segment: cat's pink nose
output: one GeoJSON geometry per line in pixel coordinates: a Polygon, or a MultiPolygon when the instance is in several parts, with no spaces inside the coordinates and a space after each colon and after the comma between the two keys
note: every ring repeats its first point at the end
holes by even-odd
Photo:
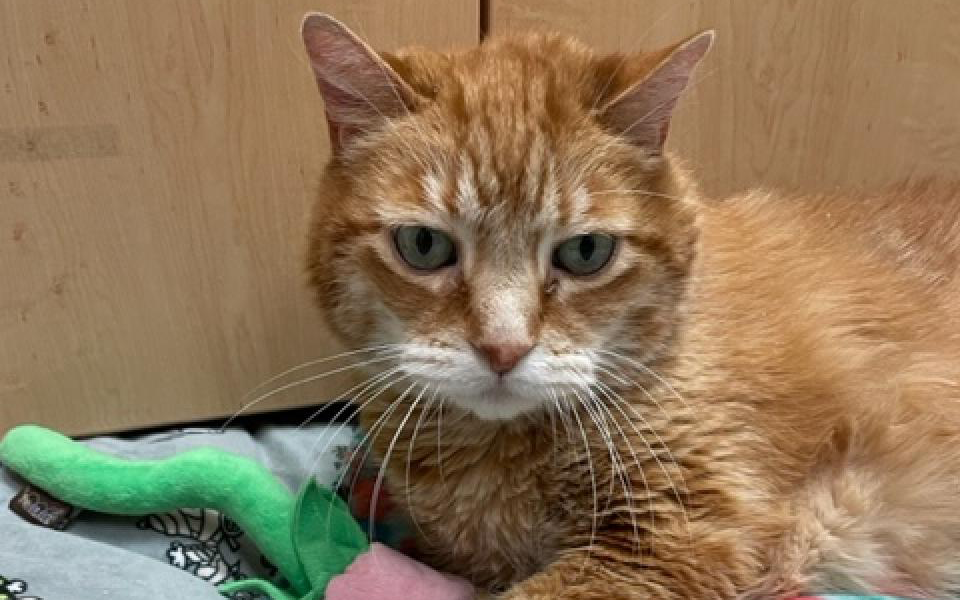
{"type": "Polygon", "coordinates": [[[533,345],[529,343],[482,343],[473,345],[480,355],[481,354],[494,372],[503,375],[514,369],[519,362],[532,350],[533,345]]]}

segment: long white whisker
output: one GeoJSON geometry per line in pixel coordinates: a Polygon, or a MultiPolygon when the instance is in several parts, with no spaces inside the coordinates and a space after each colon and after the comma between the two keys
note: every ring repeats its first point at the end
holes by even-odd
{"type": "Polygon", "coordinates": [[[548,404],[552,400],[548,394],[549,388],[542,395],[542,400],[545,404],[544,410],[549,419],[551,427],[551,439],[552,443],[551,456],[556,466],[557,460],[557,440],[558,436],[557,421],[559,416],[555,414],[548,404]]]}
{"type": "MultiPolygon", "coordinates": [[[[598,349],[594,351],[600,354],[604,354],[623,361],[634,367],[643,371],[655,379],[669,391],[685,408],[690,408],[686,401],[672,385],[652,369],[646,365],[622,354],[613,351],[598,349]]],[[[632,384],[642,387],[631,381],[632,384]]],[[[670,417],[665,412],[665,416],[670,417]]]]}
{"type": "Polygon", "coordinates": [[[371,508],[369,520],[369,531],[374,531],[376,510],[376,506],[386,470],[391,456],[401,434],[407,423],[419,404],[427,390],[427,386],[422,386],[419,393],[402,419],[388,446],[381,463],[372,493],[371,508]]]}
{"type": "MultiPolygon", "coordinates": [[[[356,392],[358,397],[365,393],[369,388],[383,380],[388,374],[397,372],[402,367],[396,367],[374,375],[353,386],[349,389],[331,400],[322,404],[317,410],[312,413],[297,426],[298,430],[304,428],[325,410],[328,405],[336,403],[346,399],[356,392]]],[[[334,424],[353,404],[347,403],[337,411],[329,421],[334,424]]]]}
{"type": "Polygon", "coordinates": [[[614,471],[614,476],[611,477],[608,491],[606,504],[604,511],[608,510],[613,500],[616,481],[615,469],[616,465],[611,435],[594,413],[590,404],[589,400],[593,398],[593,394],[588,387],[584,386],[584,390],[587,395],[586,400],[576,391],[572,392],[578,399],[597,429],[605,445],[611,460],[611,467],[614,471]]]}
{"type": "Polygon", "coordinates": [[[380,344],[347,351],[325,357],[304,362],[289,368],[277,374],[262,382],[248,392],[242,400],[245,400],[251,397],[262,388],[275,382],[295,372],[314,366],[349,356],[374,352],[381,352],[385,350],[399,348],[403,344],[380,344]]]}
{"type": "MultiPolygon", "coordinates": [[[[362,466],[362,462],[358,465],[356,458],[361,445],[358,445],[351,453],[348,461],[341,473],[336,479],[332,489],[333,493],[338,493],[346,476],[350,471],[352,467],[356,469],[358,475],[362,466]]],[[[400,379],[392,381],[388,381],[388,384],[380,388],[364,405],[374,401],[380,394],[391,386],[397,383],[400,379]]],[[[331,503],[328,510],[328,530],[332,525],[333,503],[331,503]]],[[[392,409],[402,401],[402,396],[389,403],[388,409],[392,409]]],[[[311,473],[315,467],[315,464],[311,469],[311,473]]],[[[314,460],[319,460],[319,456],[314,460]]],[[[365,436],[364,442],[367,440],[365,436]]]]}
{"type": "MultiPolygon", "coordinates": [[[[333,435],[328,438],[327,442],[316,457],[310,471],[311,473],[316,467],[318,462],[326,453],[329,450],[330,446],[343,430],[349,425],[352,418],[358,414],[367,406],[376,400],[378,396],[392,386],[406,378],[406,376],[402,375],[389,382],[390,377],[403,370],[401,366],[396,366],[379,375],[359,392],[356,400],[360,401],[360,405],[348,404],[341,408],[333,419],[334,421],[340,417],[344,411],[352,408],[353,412],[349,418],[339,425],[333,435]],[[372,387],[377,385],[386,379],[389,380],[381,387],[368,399],[364,401],[361,397],[372,387]]],[[[316,452],[317,441],[311,448],[310,453],[316,452]]]]}
{"type": "MultiPolygon", "coordinates": [[[[358,464],[362,468],[371,454],[373,445],[371,442],[371,437],[377,429],[383,426],[392,414],[409,393],[418,383],[413,382],[394,400],[374,422],[361,440],[357,446],[358,450],[364,450],[363,456],[358,464]]],[[[342,486],[343,478],[342,476],[336,488],[342,486]]],[[[404,378],[409,378],[409,374],[404,378]]],[[[392,385],[397,384],[394,381],[392,385]]]]}
{"type": "MultiPolygon", "coordinates": [[[[651,522],[650,526],[651,535],[655,530],[655,513],[653,509],[653,499],[644,469],[629,438],[620,424],[606,405],[597,398],[597,404],[608,415],[627,446],[637,466],[639,474],[647,492],[648,510],[651,522]]],[[[633,502],[634,495],[632,481],[621,471],[621,482],[627,495],[627,503],[635,538],[635,544],[639,555],[641,548],[641,539],[633,502]]],[[[621,457],[620,462],[623,471],[627,470],[621,457]]]]}
{"type": "MultiPolygon", "coordinates": [[[[240,402],[244,402],[243,406],[227,419],[219,429],[219,433],[223,433],[232,423],[239,416],[264,399],[260,397],[247,401],[250,397],[264,387],[273,383],[297,371],[331,361],[354,355],[377,352],[399,345],[395,344],[383,344],[341,353],[331,356],[305,362],[290,368],[262,382],[245,394],[240,402]]],[[[354,365],[349,368],[354,368],[361,365],[354,365]]]]}
{"type": "Polygon", "coordinates": [[[561,398],[555,389],[551,388],[550,391],[557,409],[557,413],[563,425],[564,425],[568,444],[568,448],[572,446],[573,437],[571,432],[572,424],[561,402],[561,398]]]}
{"type": "MultiPolygon", "coordinates": [[[[651,524],[651,534],[655,528],[655,516],[653,508],[653,500],[646,474],[635,450],[629,438],[618,421],[603,402],[590,388],[585,376],[574,370],[573,374],[582,380],[584,387],[595,401],[599,411],[604,411],[610,418],[626,444],[633,458],[647,494],[648,508],[651,524]]],[[[617,458],[620,467],[619,476],[627,501],[627,506],[634,532],[636,549],[639,555],[641,542],[639,527],[637,523],[633,501],[633,486],[626,474],[627,468],[617,450],[617,458]]]]}
{"type": "MultiPolygon", "coordinates": [[[[622,403],[641,419],[647,429],[651,431],[659,445],[665,449],[669,458],[673,464],[677,465],[679,479],[684,490],[688,489],[682,467],[670,447],[651,423],[633,406],[621,398],[622,403]]],[[[598,364],[597,369],[622,383],[628,382],[641,391],[663,414],[669,423],[673,419],[652,393],[639,383],[622,374],[616,374],[602,365],[598,364]]],[[[683,506],[683,502],[672,479],[667,476],[674,489],[677,501],[683,506]]],[[[603,386],[611,392],[615,391],[601,382],[603,386]]],[[[675,397],[680,398],[679,394],[674,390],[675,397]]],[[[615,368],[614,364],[606,363],[615,368]]]]}
{"type": "MultiPolygon", "coordinates": [[[[586,568],[590,556],[594,545],[597,529],[597,513],[599,508],[599,504],[596,477],[592,459],[592,454],[589,447],[589,441],[577,410],[572,410],[571,413],[576,420],[582,437],[586,454],[586,459],[591,477],[593,505],[591,533],[587,550],[587,554],[581,566],[581,571],[586,568]]],[[[577,396],[578,400],[583,401],[577,396]]]]}
{"type": "Polygon", "coordinates": [[[301,379],[279,387],[267,393],[261,395],[257,398],[249,403],[249,407],[289,389],[329,377],[350,370],[394,359],[398,354],[392,354],[363,361],[346,366],[337,368],[320,374],[301,379]]]}
{"type": "Polygon", "coordinates": [[[416,424],[408,447],[407,458],[407,463],[405,475],[405,484],[406,500],[411,519],[421,535],[425,539],[428,537],[422,528],[416,515],[415,514],[411,494],[411,472],[412,452],[415,445],[419,430],[423,424],[425,419],[437,397],[439,393],[439,386],[436,386],[432,395],[425,405],[421,410],[420,415],[416,424]]]}
{"type": "MultiPolygon", "coordinates": [[[[352,497],[356,484],[367,461],[373,449],[374,444],[391,416],[403,402],[411,390],[417,385],[413,382],[395,399],[372,425],[356,448],[365,450],[355,469],[347,494],[348,499],[352,497]]],[[[346,469],[337,480],[334,489],[338,491],[342,487],[347,473],[346,469]]],[[[375,532],[371,531],[369,533],[372,537],[375,532]]]]}
{"type": "Polygon", "coordinates": [[[446,480],[443,465],[441,443],[441,428],[443,413],[443,409],[445,398],[441,397],[438,407],[437,418],[437,460],[438,470],[440,474],[441,481],[445,484],[446,480]]]}
{"type": "Polygon", "coordinates": [[[678,504],[686,529],[690,535],[690,526],[686,508],[686,504],[670,472],[650,443],[626,414],[622,407],[626,407],[643,423],[647,430],[651,431],[658,439],[660,445],[666,450],[671,461],[676,467],[684,489],[687,489],[681,465],[657,432],[639,411],[607,385],[599,381],[599,386],[607,398],[611,400],[613,406],[626,418],[645,445],[650,455],[664,474],[678,504]]]}

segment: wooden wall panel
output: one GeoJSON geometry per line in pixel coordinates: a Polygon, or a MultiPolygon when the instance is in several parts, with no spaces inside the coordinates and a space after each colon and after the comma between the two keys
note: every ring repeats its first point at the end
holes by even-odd
{"type": "MultiPolygon", "coordinates": [[[[300,46],[298,27],[303,12],[322,9],[339,16],[381,49],[412,43],[442,46],[476,44],[479,14],[474,0],[60,0],[5,0],[0,6],[0,312],[0,433],[17,422],[38,422],[75,433],[113,430],[231,414],[245,393],[262,380],[292,365],[337,351],[311,304],[302,273],[304,217],[327,152],[322,106],[300,46]]],[[[328,400],[345,381],[340,378],[279,395],[259,409],[328,400]]]]}
{"type": "Polygon", "coordinates": [[[959,175],[960,166],[960,4],[952,0],[841,0],[491,0],[491,30],[494,35],[512,30],[548,28],[572,32],[594,46],[608,51],[652,48],[672,43],[701,29],[715,28],[719,39],[673,123],[671,146],[691,161],[709,194],[722,194],[759,185],[818,190],[839,186],[880,186],[911,175],[959,175]]]}

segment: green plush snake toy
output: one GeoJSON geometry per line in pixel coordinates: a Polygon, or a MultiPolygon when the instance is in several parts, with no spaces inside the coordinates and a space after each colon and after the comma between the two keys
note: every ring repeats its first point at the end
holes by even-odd
{"type": "Polygon", "coordinates": [[[138,516],[189,508],[215,509],[237,522],[288,582],[282,589],[265,580],[249,579],[220,586],[222,593],[253,589],[275,600],[351,600],[355,598],[423,600],[458,600],[472,597],[472,587],[464,581],[437,573],[381,545],[369,543],[340,497],[310,480],[296,496],[267,470],[251,460],[213,448],[199,448],[162,460],[124,460],[95,451],[56,432],[35,426],[21,426],[9,431],[0,443],[0,463],[55,497],[82,508],[109,514],[138,516]],[[210,472],[220,473],[213,481],[210,472]]]}

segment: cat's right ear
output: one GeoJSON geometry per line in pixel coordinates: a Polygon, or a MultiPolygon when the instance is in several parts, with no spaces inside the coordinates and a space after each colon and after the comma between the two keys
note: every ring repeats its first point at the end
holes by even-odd
{"type": "MultiPolygon", "coordinates": [[[[646,151],[651,156],[662,155],[672,115],[681,95],[687,87],[695,69],[712,46],[716,34],[711,29],[700,33],[660,53],[662,57],[639,81],[628,86],[601,109],[601,119],[619,135],[646,151]]],[[[618,61],[618,70],[624,61],[618,61]]]]}
{"type": "Polygon", "coordinates": [[[305,16],[302,25],[303,41],[324,102],[333,152],[338,153],[357,135],[381,125],[383,120],[403,115],[415,104],[416,92],[377,53],[344,25],[332,17],[322,13],[310,13],[305,16]]]}

